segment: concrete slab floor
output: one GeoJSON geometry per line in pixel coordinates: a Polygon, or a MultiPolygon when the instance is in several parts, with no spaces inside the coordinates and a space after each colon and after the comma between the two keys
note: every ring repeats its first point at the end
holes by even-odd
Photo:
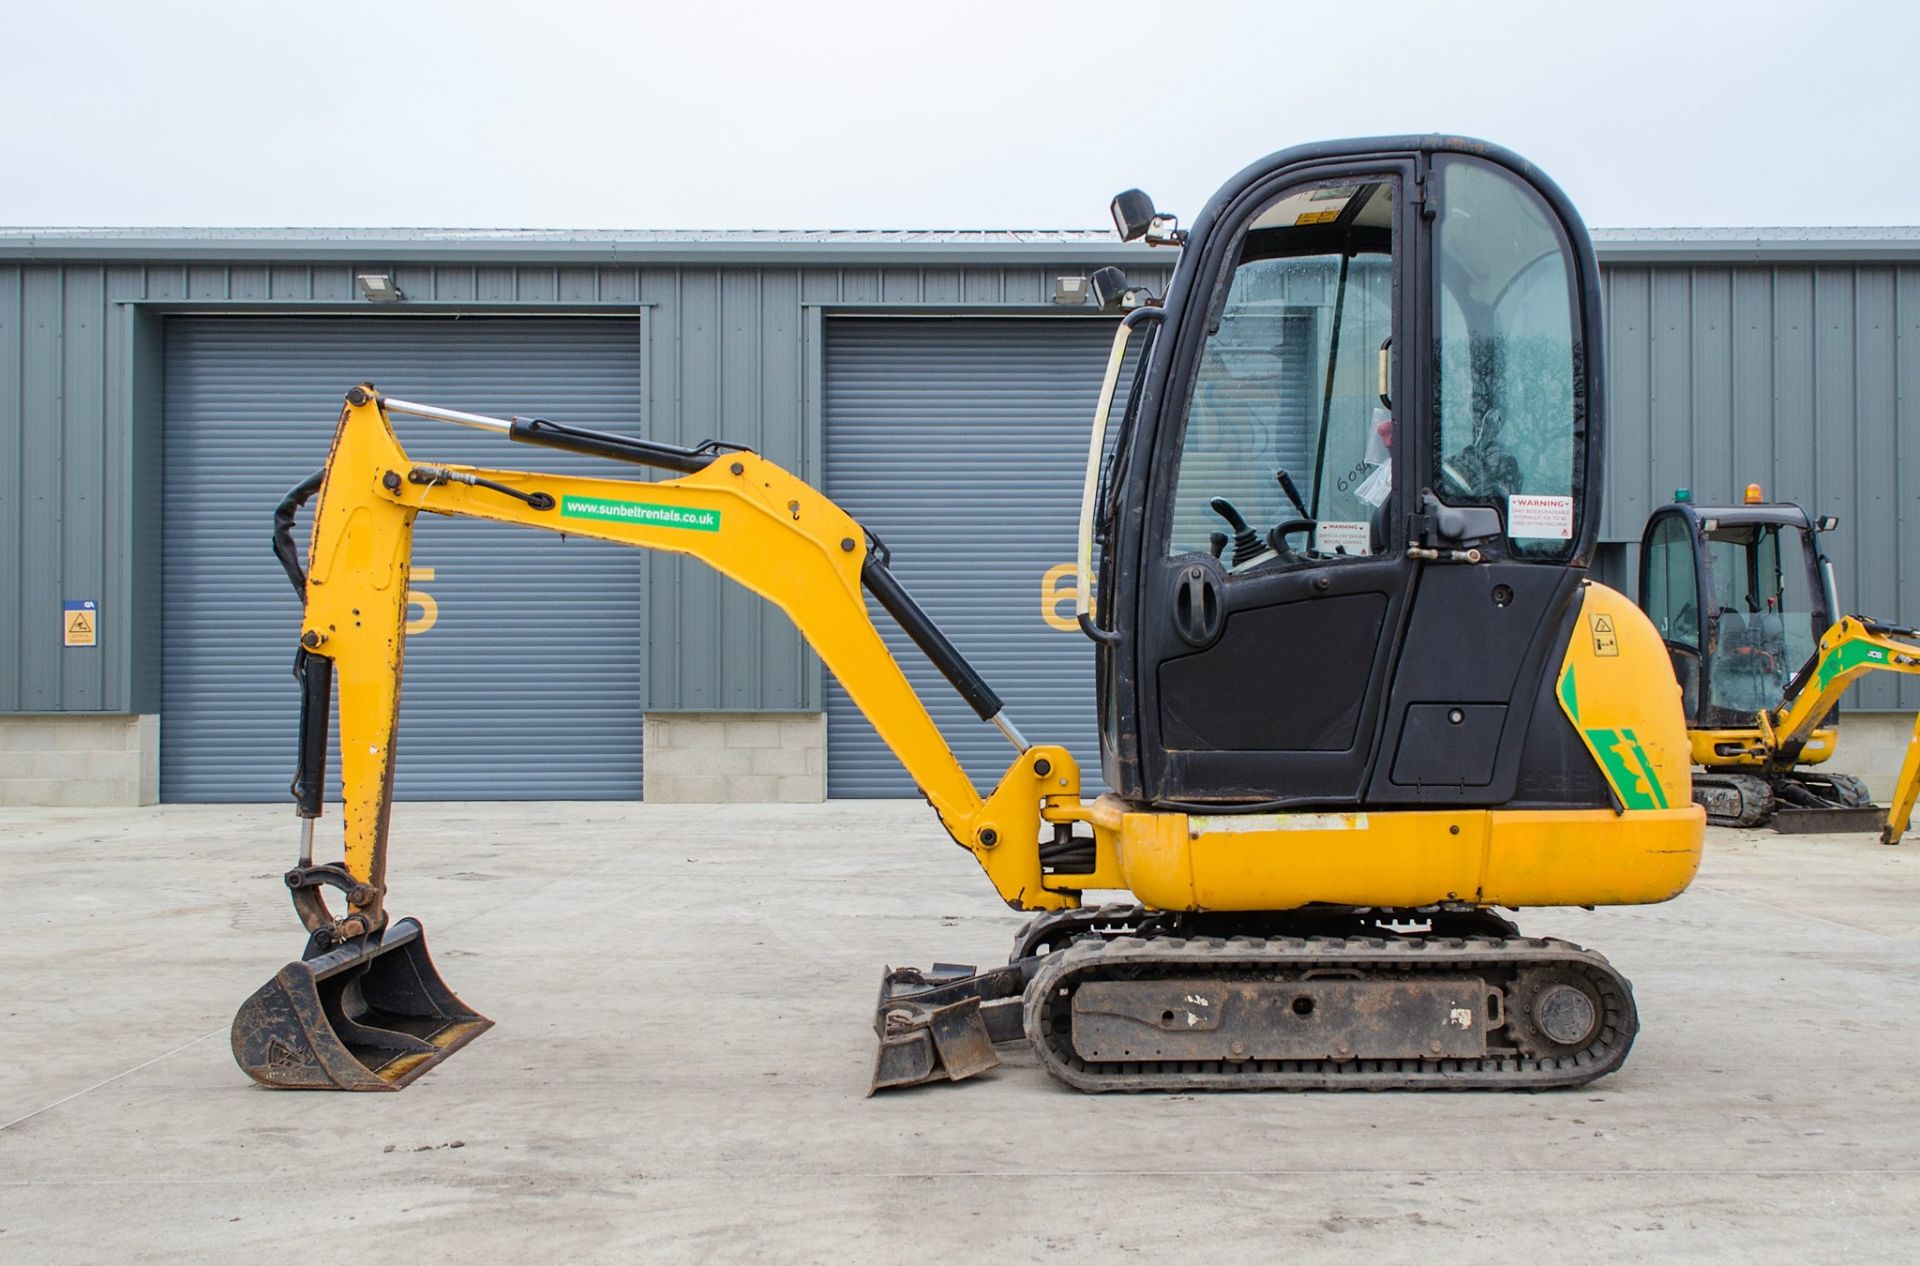
{"type": "Polygon", "coordinates": [[[10,924],[0,943],[0,1261],[252,1260],[837,1262],[1074,1260],[1859,1263],[1920,1261],[1920,845],[1884,850],[1870,838],[1716,832],[1700,881],[1679,901],[1646,909],[1529,912],[1522,927],[1599,947],[1635,982],[1645,1028],[1625,1069],[1585,1090],[1532,1095],[1082,1096],[1055,1085],[1023,1055],[977,1081],[862,1099],[872,1041],[865,1022],[883,962],[1000,961],[1018,923],[918,803],[837,802],[814,806],[404,805],[395,813],[394,910],[423,919],[445,976],[499,1027],[400,1095],[270,1093],[246,1082],[226,1050],[230,1013],[301,944],[278,877],[295,846],[292,815],[278,806],[0,811],[0,881],[10,924]]]}

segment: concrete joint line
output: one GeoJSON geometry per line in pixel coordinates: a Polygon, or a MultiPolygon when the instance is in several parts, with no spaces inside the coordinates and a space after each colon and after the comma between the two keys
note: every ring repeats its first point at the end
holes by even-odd
{"type": "Polygon", "coordinates": [[[223,1027],[203,1034],[181,1045],[94,1084],[72,1093],[12,1120],[0,1125],[0,1131],[4,1131],[152,1065],[165,1060],[227,1030],[223,1027]]]}

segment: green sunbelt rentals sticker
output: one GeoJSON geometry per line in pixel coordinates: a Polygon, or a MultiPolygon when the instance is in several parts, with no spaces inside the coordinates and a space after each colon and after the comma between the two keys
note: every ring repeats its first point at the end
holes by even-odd
{"type": "Polygon", "coordinates": [[[721,512],[717,510],[687,508],[654,503],[636,502],[587,497],[565,496],[562,501],[561,512],[563,517],[601,520],[694,531],[717,532],[721,524],[721,512]]]}

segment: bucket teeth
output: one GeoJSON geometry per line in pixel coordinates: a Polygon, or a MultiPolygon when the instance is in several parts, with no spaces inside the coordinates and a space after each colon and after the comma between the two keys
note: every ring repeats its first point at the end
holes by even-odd
{"type": "Polygon", "coordinates": [[[435,972],[419,923],[408,919],[286,966],[240,1007],[232,1026],[232,1050],[240,1067],[261,1084],[275,1088],[388,1091],[402,1088],[489,1028],[492,1022],[460,1001],[435,972]]]}

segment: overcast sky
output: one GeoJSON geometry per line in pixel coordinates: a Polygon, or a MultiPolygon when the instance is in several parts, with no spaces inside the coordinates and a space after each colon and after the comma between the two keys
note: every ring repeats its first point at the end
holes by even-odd
{"type": "Polygon", "coordinates": [[[0,95],[0,225],[1031,228],[1104,226],[1107,197],[1132,184],[1189,217],[1224,178],[1260,155],[1298,142],[1383,132],[1442,131],[1475,134],[1519,150],[1557,178],[1594,226],[1920,224],[1915,53],[1920,7],[1897,3],[1356,3],[1352,0],[998,5],[986,3],[587,4],[549,0],[295,4],[18,0],[9,7],[0,95]]]}

